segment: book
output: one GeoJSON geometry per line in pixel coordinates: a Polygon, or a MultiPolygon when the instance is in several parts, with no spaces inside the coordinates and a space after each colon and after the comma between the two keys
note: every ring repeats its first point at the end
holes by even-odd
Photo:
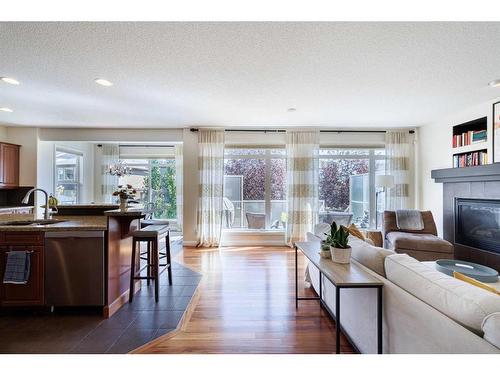
{"type": "Polygon", "coordinates": [[[487,151],[483,150],[481,151],[477,151],[466,153],[461,154],[457,154],[453,156],[453,168],[460,168],[474,166],[478,166],[488,164],[488,160],[487,151]]]}
{"type": "Polygon", "coordinates": [[[472,144],[477,143],[483,142],[487,140],[487,130],[477,130],[475,131],[469,131],[459,134],[453,135],[452,142],[452,147],[454,148],[467,146],[472,144]]]}

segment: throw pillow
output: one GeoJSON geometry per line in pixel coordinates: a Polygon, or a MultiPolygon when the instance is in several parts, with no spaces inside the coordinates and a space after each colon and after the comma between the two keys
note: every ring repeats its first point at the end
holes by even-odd
{"type": "Polygon", "coordinates": [[[357,227],[354,223],[352,223],[346,228],[349,233],[349,234],[362,240],[365,241],[366,239],[364,235],[362,233],[357,227]]]}

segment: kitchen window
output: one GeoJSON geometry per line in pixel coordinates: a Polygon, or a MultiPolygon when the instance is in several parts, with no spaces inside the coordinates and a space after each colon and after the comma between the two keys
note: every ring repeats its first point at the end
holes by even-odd
{"type": "Polygon", "coordinates": [[[278,231],[283,230],[286,222],[286,154],[283,148],[226,148],[224,164],[224,192],[223,225],[226,230],[237,229],[268,231],[278,231]]]}
{"type": "Polygon", "coordinates": [[[376,203],[375,174],[385,174],[385,148],[321,148],[319,164],[319,194],[320,204],[319,221],[329,223],[347,215],[352,215],[352,222],[362,228],[374,228],[377,214],[381,223],[380,217],[384,206],[383,195],[379,193],[379,202],[376,203]]]}
{"type": "Polygon", "coordinates": [[[59,201],[60,204],[76,204],[80,203],[81,179],[81,172],[83,156],[83,153],[59,147],[56,147],[55,152],[55,185],[55,196],[59,201]]]}

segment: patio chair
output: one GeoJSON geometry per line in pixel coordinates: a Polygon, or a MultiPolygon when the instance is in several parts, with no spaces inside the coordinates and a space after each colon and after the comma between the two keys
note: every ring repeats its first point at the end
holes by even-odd
{"type": "Polygon", "coordinates": [[[246,217],[248,224],[248,229],[265,229],[265,214],[260,213],[256,213],[246,212],[246,217]]]}

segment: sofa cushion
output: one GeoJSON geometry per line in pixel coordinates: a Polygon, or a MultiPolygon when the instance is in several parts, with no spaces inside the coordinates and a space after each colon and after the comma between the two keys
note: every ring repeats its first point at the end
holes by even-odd
{"type": "Polygon", "coordinates": [[[384,261],[387,256],[395,254],[393,251],[374,246],[365,241],[363,241],[358,238],[349,235],[349,243],[352,249],[351,256],[357,261],[366,267],[384,277],[385,277],[384,261]]]}
{"type": "Polygon", "coordinates": [[[445,253],[453,253],[453,245],[447,241],[431,234],[403,233],[405,232],[391,232],[386,235],[386,239],[389,241],[390,245],[389,247],[393,249],[401,249],[418,250],[445,253]]]}
{"type": "Polygon", "coordinates": [[[500,312],[500,297],[487,291],[444,274],[428,266],[405,254],[397,254],[385,257],[385,270],[387,279],[455,321],[478,334],[482,335],[481,325],[485,317],[496,312],[500,312]]]}
{"type": "Polygon", "coordinates": [[[482,325],[482,329],[484,333],[483,338],[490,343],[500,349],[500,311],[489,315],[484,318],[482,325]]]}

